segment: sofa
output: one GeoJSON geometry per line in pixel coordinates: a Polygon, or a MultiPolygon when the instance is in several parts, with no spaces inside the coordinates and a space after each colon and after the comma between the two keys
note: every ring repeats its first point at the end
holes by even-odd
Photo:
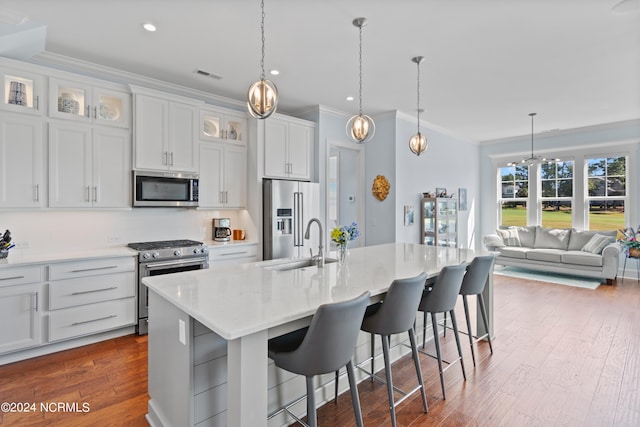
{"type": "Polygon", "coordinates": [[[499,265],[520,267],[530,269],[574,275],[599,278],[611,284],[616,277],[619,267],[620,247],[616,240],[616,231],[582,231],[574,229],[560,228],[547,228],[539,226],[530,226],[526,227],[507,227],[498,229],[496,233],[483,236],[483,242],[487,249],[498,253],[495,263],[499,265]]]}

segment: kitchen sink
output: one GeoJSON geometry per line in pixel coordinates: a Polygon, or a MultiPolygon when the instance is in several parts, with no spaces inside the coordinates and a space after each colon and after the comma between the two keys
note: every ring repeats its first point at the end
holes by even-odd
{"type": "MultiPolygon", "coordinates": [[[[316,266],[316,259],[312,258],[299,258],[297,259],[289,260],[281,262],[276,261],[263,265],[262,268],[278,271],[285,271],[304,268],[307,267],[316,266]]],[[[331,258],[325,258],[325,265],[337,262],[337,259],[331,258]]]]}

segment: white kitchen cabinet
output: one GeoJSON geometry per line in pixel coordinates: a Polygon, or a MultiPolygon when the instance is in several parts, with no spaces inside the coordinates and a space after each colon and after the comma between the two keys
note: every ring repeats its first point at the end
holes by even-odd
{"type": "Polygon", "coordinates": [[[49,287],[48,336],[50,342],[98,333],[108,330],[134,325],[136,320],[136,263],[134,257],[121,257],[54,264],[49,267],[49,287]]]}
{"type": "MultiPolygon", "coordinates": [[[[0,103],[0,108],[8,111],[42,116],[44,111],[44,84],[45,78],[40,74],[8,66],[0,65],[1,86],[2,100],[0,103]]],[[[10,60],[2,59],[1,65],[10,60]]]]}
{"type": "Polygon", "coordinates": [[[199,195],[199,207],[206,208],[246,208],[247,196],[247,151],[245,147],[222,143],[209,143],[201,142],[200,146],[199,195]]]}
{"type": "Polygon", "coordinates": [[[42,272],[40,267],[17,267],[0,270],[0,354],[28,348],[40,345],[43,341],[42,330],[42,316],[44,296],[46,285],[41,283],[42,272]]]}
{"type": "Polygon", "coordinates": [[[169,170],[191,172],[195,172],[197,168],[195,153],[197,110],[195,106],[145,94],[134,94],[134,161],[136,169],[159,170],[169,170]]]}
{"type": "Polygon", "coordinates": [[[44,123],[43,119],[31,117],[20,114],[7,113],[0,116],[0,207],[15,208],[34,208],[44,206],[46,198],[43,177],[44,173],[43,152],[44,141],[43,137],[44,123]]]}
{"type": "Polygon", "coordinates": [[[313,123],[281,116],[265,119],[264,152],[264,177],[306,180],[311,180],[311,160],[313,148],[313,123]]]}
{"type": "Polygon", "coordinates": [[[130,109],[131,99],[130,94],[122,90],[96,86],[92,80],[75,79],[71,81],[50,77],[49,82],[49,116],[55,118],[128,128],[130,127],[130,109]]]}
{"type": "Polygon", "coordinates": [[[242,263],[253,262],[257,262],[257,244],[231,244],[227,245],[215,245],[209,246],[209,256],[210,268],[227,265],[242,263]]]}
{"type": "Polygon", "coordinates": [[[209,141],[226,142],[243,145],[247,145],[247,116],[237,112],[232,112],[227,110],[212,108],[200,109],[199,135],[201,140],[209,141]]]}
{"type": "Polygon", "coordinates": [[[76,207],[113,208],[130,207],[130,169],[130,134],[127,130],[61,122],[51,122],[49,130],[49,207],[76,207]]]}

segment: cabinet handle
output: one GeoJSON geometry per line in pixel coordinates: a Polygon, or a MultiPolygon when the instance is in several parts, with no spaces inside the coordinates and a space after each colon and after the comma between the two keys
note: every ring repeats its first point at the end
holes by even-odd
{"type": "Polygon", "coordinates": [[[94,192],[93,190],[94,195],[93,200],[95,202],[97,202],[97,196],[98,192],[97,187],[96,185],[95,187],[93,187],[94,192]]]}
{"type": "Polygon", "coordinates": [[[90,323],[95,322],[112,318],[117,317],[117,315],[114,314],[110,315],[85,321],[75,322],[71,324],[71,326],[75,326],[90,323]]]}
{"type": "Polygon", "coordinates": [[[222,203],[223,203],[223,193],[221,190],[219,193],[219,202],[222,203]]]}
{"type": "Polygon", "coordinates": [[[93,118],[96,119],[97,119],[97,106],[94,106],[93,109],[93,118]]]}
{"type": "Polygon", "coordinates": [[[38,293],[37,291],[33,293],[33,296],[35,300],[34,309],[37,313],[39,310],[39,298],[38,293]]]}
{"type": "Polygon", "coordinates": [[[225,253],[218,254],[218,256],[226,256],[239,255],[246,254],[249,252],[247,251],[241,251],[237,252],[233,252],[225,253]]]}
{"type": "Polygon", "coordinates": [[[110,269],[117,268],[117,266],[107,266],[103,267],[97,267],[84,269],[80,269],[72,270],[71,273],[78,273],[83,272],[94,271],[110,269]]]}
{"type": "Polygon", "coordinates": [[[161,164],[165,165],[168,165],[168,152],[165,151],[163,154],[163,163],[161,164]]]}
{"type": "Polygon", "coordinates": [[[72,296],[87,294],[91,293],[107,291],[117,289],[116,285],[111,287],[98,289],[93,290],[81,291],[71,293],[72,296]]]}
{"type": "Polygon", "coordinates": [[[36,184],[35,187],[35,202],[39,202],[39,184],[36,184]]]}
{"type": "Polygon", "coordinates": [[[88,118],[90,118],[90,106],[87,104],[85,108],[86,111],[85,116],[88,118]]]}
{"type": "Polygon", "coordinates": [[[21,275],[23,276],[14,276],[10,277],[0,278],[0,281],[11,280],[17,279],[21,279],[25,277],[25,276],[21,275]]]}
{"type": "Polygon", "coordinates": [[[87,186],[86,189],[86,201],[89,202],[91,201],[90,196],[90,186],[87,186]]]}
{"type": "Polygon", "coordinates": [[[225,191],[225,203],[228,203],[228,193],[229,192],[225,191]]]}
{"type": "Polygon", "coordinates": [[[174,154],[172,151],[170,154],[170,166],[174,166],[174,154]]]}
{"type": "Polygon", "coordinates": [[[39,96],[36,96],[35,102],[36,101],[35,105],[35,109],[38,110],[39,110],[39,96]]]}

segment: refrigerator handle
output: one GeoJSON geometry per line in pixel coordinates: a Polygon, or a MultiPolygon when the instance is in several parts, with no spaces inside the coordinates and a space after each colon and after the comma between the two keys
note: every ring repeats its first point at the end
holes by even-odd
{"type": "Polygon", "coordinates": [[[294,199],[293,208],[294,212],[293,213],[293,231],[294,247],[300,246],[299,240],[300,234],[299,223],[298,219],[300,215],[299,208],[299,200],[300,192],[294,192],[293,195],[294,199]]]}
{"type": "Polygon", "coordinates": [[[304,230],[304,223],[303,225],[304,217],[304,193],[300,191],[299,196],[298,202],[299,206],[298,208],[299,216],[298,214],[299,226],[299,246],[303,247],[304,245],[304,234],[303,236],[304,230]]]}

